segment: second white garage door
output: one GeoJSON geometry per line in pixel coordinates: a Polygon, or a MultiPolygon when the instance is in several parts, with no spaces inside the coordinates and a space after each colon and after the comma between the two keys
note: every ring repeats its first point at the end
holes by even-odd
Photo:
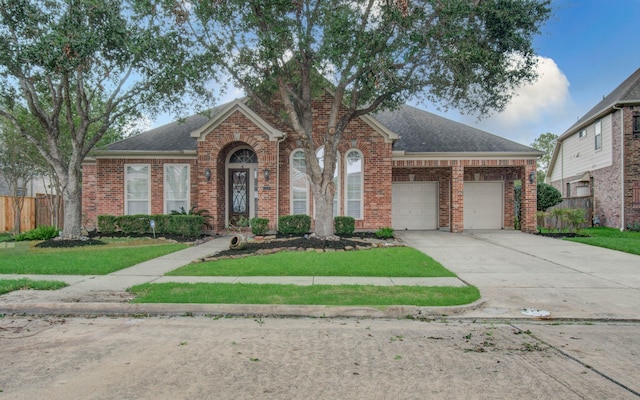
{"type": "Polygon", "coordinates": [[[401,182],[392,184],[392,227],[396,230],[428,230],[437,229],[438,225],[438,182],[401,182]]]}
{"type": "Polygon", "coordinates": [[[503,229],[503,182],[464,182],[464,210],[463,214],[464,222],[464,229],[503,229]]]}

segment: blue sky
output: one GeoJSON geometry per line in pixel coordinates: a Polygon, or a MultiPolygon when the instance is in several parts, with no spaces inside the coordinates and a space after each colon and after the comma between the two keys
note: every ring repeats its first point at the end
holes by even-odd
{"type": "MultiPolygon", "coordinates": [[[[539,57],[539,79],[535,84],[519,89],[511,104],[504,112],[479,121],[473,116],[462,115],[454,110],[443,114],[429,104],[417,103],[418,107],[526,145],[531,144],[541,133],[550,132],[560,135],[580,117],[636,70],[640,67],[640,49],[637,42],[640,37],[640,0],[553,0],[553,14],[534,42],[534,47],[539,57]]],[[[223,97],[222,102],[242,96],[241,92],[232,90],[223,97]]],[[[152,126],[159,126],[172,120],[169,116],[159,116],[152,126]]]]}

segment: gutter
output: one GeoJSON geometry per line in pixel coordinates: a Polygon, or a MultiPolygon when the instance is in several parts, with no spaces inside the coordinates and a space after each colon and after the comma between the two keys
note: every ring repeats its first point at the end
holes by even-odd
{"type": "Polygon", "coordinates": [[[109,150],[105,151],[97,151],[93,152],[92,157],[96,159],[125,158],[156,158],[160,157],[185,158],[193,158],[197,157],[197,150],[162,151],[136,151],[138,150],[130,151],[121,150],[112,151],[109,150]]]}

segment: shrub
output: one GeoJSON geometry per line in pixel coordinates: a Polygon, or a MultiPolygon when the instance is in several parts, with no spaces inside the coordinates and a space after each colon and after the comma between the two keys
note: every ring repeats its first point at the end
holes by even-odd
{"type": "Polygon", "coordinates": [[[98,231],[105,233],[113,233],[117,231],[116,221],[117,217],[110,215],[98,215],[98,231]]]}
{"type": "Polygon", "coordinates": [[[562,202],[562,196],[560,192],[554,187],[548,184],[544,183],[538,183],[537,188],[537,211],[545,211],[549,208],[562,202]]]}
{"type": "Polygon", "coordinates": [[[121,232],[125,234],[139,234],[150,233],[154,231],[158,234],[173,234],[185,236],[201,236],[204,222],[204,217],[200,215],[190,214],[182,214],[178,213],[173,215],[160,214],[152,215],[135,215],[113,216],[102,215],[98,217],[98,228],[101,233],[106,233],[121,232]],[[155,222],[155,228],[153,231],[150,224],[151,219],[155,222]]]}
{"type": "Polygon", "coordinates": [[[15,236],[15,241],[45,240],[49,240],[58,236],[59,232],[57,228],[53,226],[47,226],[43,225],[29,231],[24,232],[15,236]]]}
{"type": "Polygon", "coordinates": [[[375,233],[376,237],[380,238],[381,239],[385,239],[392,238],[394,234],[394,230],[390,227],[380,227],[375,233]]]}
{"type": "Polygon", "coordinates": [[[251,230],[254,235],[263,235],[267,233],[268,229],[269,219],[265,218],[261,218],[255,217],[257,218],[252,218],[250,221],[251,230]]]}
{"type": "Polygon", "coordinates": [[[310,232],[311,220],[310,216],[306,215],[289,215],[287,216],[280,216],[278,222],[278,227],[279,231],[283,234],[304,234],[310,232]]]}
{"type": "Polygon", "coordinates": [[[632,222],[627,224],[627,230],[635,232],[640,232],[640,222],[636,221],[637,222],[632,222]]]}
{"type": "Polygon", "coordinates": [[[572,232],[576,232],[580,225],[586,222],[586,215],[585,210],[577,208],[577,209],[565,209],[566,220],[569,224],[569,228],[572,232]]]}
{"type": "Polygon", "coordinates": [[[340,236],[351,235],[355,232],[355,218],[348,216],[335,216],[334,219],[335,233],[340,236]]]}

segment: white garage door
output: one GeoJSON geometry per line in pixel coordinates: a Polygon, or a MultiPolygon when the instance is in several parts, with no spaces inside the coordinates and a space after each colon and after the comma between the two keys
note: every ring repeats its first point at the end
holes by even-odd
{"type": "Polygon", "coordinates": [[[503,182],[464,182],[464,211],[463,215],[464,221],[464,229],[503,229],[503,182]]]}
{"type": "Polygon", "coordinates": [[[392,227],[396,230],[414,230],[437,229],[438,225],[438,186],[437,182],[404,182],[400,183],[393,183],[392,188],[392,227]]]}

